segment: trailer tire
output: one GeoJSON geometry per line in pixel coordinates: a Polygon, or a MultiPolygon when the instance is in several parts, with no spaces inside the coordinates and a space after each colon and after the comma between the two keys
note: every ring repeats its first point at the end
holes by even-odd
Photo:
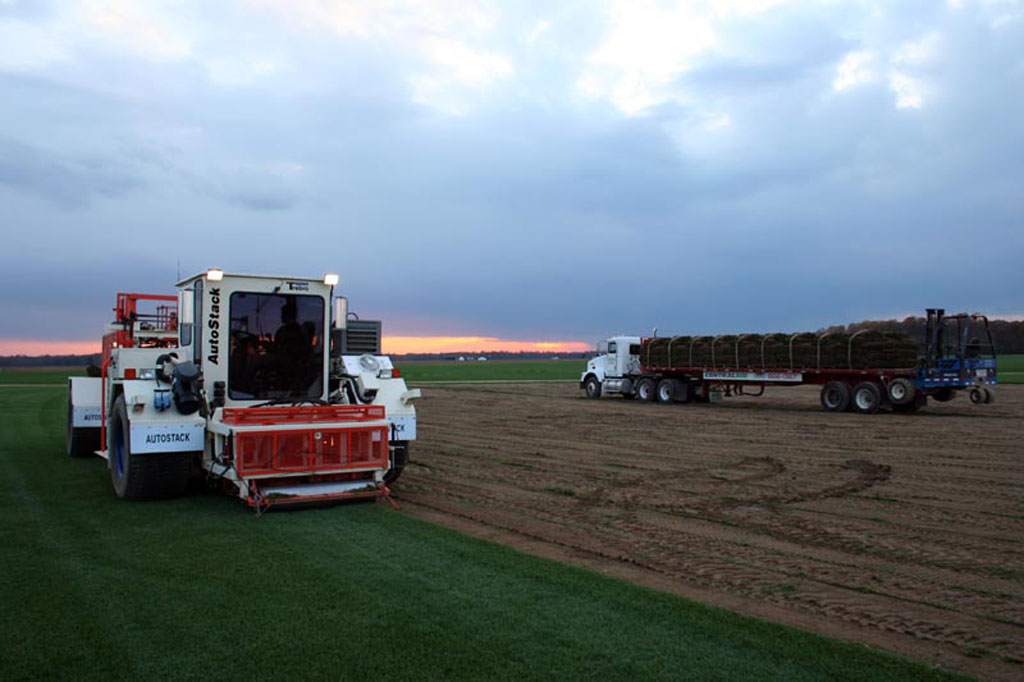
{"type": "Polygon", "coordinates": [[[969,393],[969,399],[972,404],[980,404],[984,402],[984,398],[983,389],[976,388],[972,388],[969,393]]]}
{"type": "Polygon", "coordinates": [[[133,456],[131,452],[130,433],[130,423],[123,394],[117,398],[111,411],[108,433],[108,460],[113,487],[119,498],[130,500],[161,499],[180,496],[186,490],[191,472],[193,453],[157,453],[133,456]]]}
{"type": "Polygon", "coordinates": [[[655,400],[656,396],[656,385],[653,379],[645,377],[641,379],[637,382],[636,395],[638,400],[646,402],[651,402],[655,400]]]}
{"type": "Polygon", "coordinates": [[[822,387],[820,399],[822,406],[826,411],[835,412],[844,412],[850,407],[851,390],[847,383],[840,381],[829,381],[822,387]]]}
{"type": "Polygon", "coordinates": [[[881,392],[877,384],[868,380],[857,385],[854,389],[852,395],[852,402],[857,411],[867,414],[877,413],[881,405],[881,392]]]}
{"type": "Polygon", "coordinates": [[[100,448],[100,428],[92,428],[74,427],[72,396],[69,388],[67,406],[67,455],[76,459],[93,455],[100,448]]]}
{"type": "Polygon", "coordinates": [[[662,404],[672,404],[676,402],[677,388],[677,382],[673,379],[664,378],[660,380],[657,386],[657,401],[662,404]]]}
{"type": "Polygon", "coordinates": [[[956,393],[953,388],[946,386],[938,389],[929,396],[937,401],[942,402],[947,402],[953,399],[956,393]]]}
{"type": "Polygon", "coordinates": [[[584,388],[586,396],[591,399],[597,399],[601,397],[602,389],[600,381],[593,375],[589,375],[585,381],[584,388]]]}
{"type": "Polygon", "coordinates": [[[904,377],[896,377],[889,382],[887,389],[887,397],[894,406],[911,404],[915,403],[917,390],[915,384],[911,379],[904,377]]]}

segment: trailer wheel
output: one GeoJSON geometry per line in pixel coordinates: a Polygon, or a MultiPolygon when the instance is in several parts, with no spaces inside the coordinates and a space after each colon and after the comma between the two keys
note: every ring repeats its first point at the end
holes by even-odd
{"type": "Polygon", "coordinates": [[[858,411],[869,414],[876,413],[880,409],[881,401],[881,393],[876,383],[866,381],[859,384],[854,388],[852,395],[852,400],[854,405],[858,411]]]}
{"type": "Polygon", "coordinates": [[[675,402],[676,398],[677,388],[675,380],[666,378],[659,381],[657,388],[657,402],[664,404],[671,404],[675,402]]]}
{"type": "Polygon", "coordinates": [[[130,433],[130,423],[123,395],[119,396],[113,405],[108,430],[108,456],[112,482],[116,493],[121,499],[136,500],[159,499],[179,496],[186,490],[191,471],[192,459],[191,453],[156,453],[133,456],[131,452],[130,433]]]}
{"type": "Polygon", "coordinates": [[[71,457],[79,458],[93,455],[100,447],[100,429],[92,428],[74,427],[73,408],[71,393],[69,388],[67,404],[67,454],[71,457]]]}
{"type": "Polygon", "coordinates": [[[969,398],[971,403],[976,404],[980,404],[986,401],[982,391],[985,389],[972,388],[969,393],[969,398]]]}
{"type": "Polygon", "coordinates": [[[911,379],[904,377],[897,377],[891,380],[887,388],[888,399],[895,405],[913,404],[916,398],[916,387],[911,379]]]}
{"type": "Polygon", "coordinates": [[[591,399],[597,399],[601,397],[602,391],[601,383],[597,379],[595,376],[591,375],[586,379],[584,387],[586,396],[591,399]]]}
{"type": "Polygon", "coordinates": [[[656,394],[656,385],[653,379],[644,377],[637,384],[636,395],[639,400],[647,402],[651,402],[655,400],[656,394]]]}
{"type": "Polygon", "coordinates": [[[822,406],[826,411],[839,412],[845,412],[849,407],[850,403],[851,393],[849,385],[841,381],[829,381],[823,386],[820,397],[822,406]]]}
{"type": "Polygon", "coordinates": [[[947,402],[951,400],[955,397],[955,390],[949,386],[940,388],[930,395],[931,397],[940,402],[947,402]]]}

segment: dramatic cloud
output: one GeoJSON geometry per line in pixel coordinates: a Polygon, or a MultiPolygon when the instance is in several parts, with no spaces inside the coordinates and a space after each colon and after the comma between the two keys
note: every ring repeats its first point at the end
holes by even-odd
{"type": "Polygon", "coordinates": [[[0,285],[10,293],[0,303],[0,338],[86,339],[97,336],[117,290],[167,290],[176,276],[216,265],[230,270],[342,274],[342,288],[363,317],[381,317],[392,335],[593,341],[613,332],[716,332],[802,329],[882,315],[903,315],[934,305],[1000,314],[1021,314],[1024,171],[1018,153],[1024,146],[1024,3],[1007,0],[903,3],[744,1],[546,3],[258,0],[236,3],[93,1],[40,3],[0,0],[0,205],[3,209],[0,285]]]}

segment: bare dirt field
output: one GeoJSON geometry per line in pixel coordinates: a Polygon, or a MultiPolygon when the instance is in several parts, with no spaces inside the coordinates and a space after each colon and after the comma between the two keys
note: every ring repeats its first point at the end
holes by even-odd
{"type": "Polygon", "coordinates": [[[991,679],[1024,679],[1024,386],[999,386],[993,405],[973,406],[963,396],[914,415],[831,414],[820,411],[816,387],[771,388],[763,398],[731,398],[719,404],[662,406],[610,398],[590,402],[571,384],[424,385],[413,461],[393,491],[404,508],[415,515],[541,555],[577,564],[714,605],[856,641],[991,679]]]}

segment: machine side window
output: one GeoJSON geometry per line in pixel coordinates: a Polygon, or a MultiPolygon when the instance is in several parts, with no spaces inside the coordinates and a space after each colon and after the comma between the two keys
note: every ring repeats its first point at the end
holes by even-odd
{"type": "Polygon", "coordinates": [[[612,354],[616,353],[617,349],[617,343],[615,342],[609,342],[608,345],[608,354],[612,354]]]}
{"type": "Polygon", "coordinates": [[[629,349],[629,355],[639,355],[641,351],[641,346],[638,344],[630,344],[629,349]]]}
{"type": "Polygon", "coordinates": [[[230,298],[230,350],[228,370],[228,388],[230,398],[236,400],[306,400],[319,398],[323,391],[325,301],[320,296],[233,292],[230,298]]]}
{"type": "Polygon", "coordinates": [[[199,333],[202,329],[203,287],[203,279],[197,279],[194,285],[193,323],[192,328],[198,331],[195,335],[195,341],[193,345],[193,361],[200,365],[202,356],[201,345],[202,334],[199,333]]]}

